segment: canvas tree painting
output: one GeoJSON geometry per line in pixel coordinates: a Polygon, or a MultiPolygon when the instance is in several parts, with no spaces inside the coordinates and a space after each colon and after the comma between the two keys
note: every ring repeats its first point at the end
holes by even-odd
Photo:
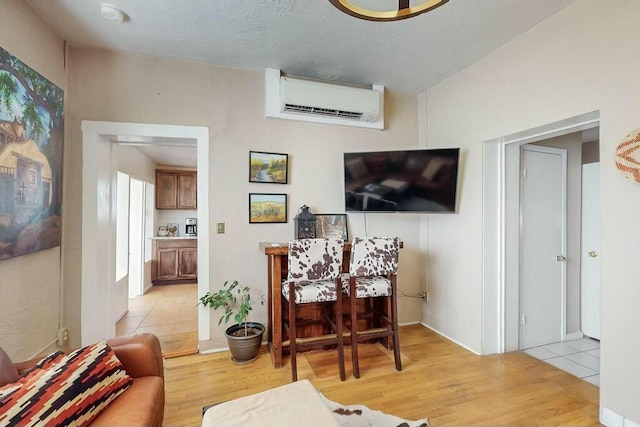
{"type": "Polygon", "coordinates": [[[62,90],[5,50],[0,47],[0,260],[60,246],[61,230],[62,176],[62,165],[64,126],[63,106],[64,94],[62,90]]]}

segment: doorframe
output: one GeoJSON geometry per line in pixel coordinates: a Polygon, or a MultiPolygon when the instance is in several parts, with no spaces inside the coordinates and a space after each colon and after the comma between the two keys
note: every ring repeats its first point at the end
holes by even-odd
{"type": "MultiPolygon", "coordinates": [[[[115,178],[117,171],[117,136],[124,136],[195,139],[197,148],[197,178],[198,230],[198,295],[208,292],[210,282],[209,257],[210,250],[209,225],[209,131],[207,127],[95,121],[83,120],[81,126],[83,155],[82,178],[83,191],[82,202],[82,247],[81,346],[115,336],[115,322],[111,321],[113,279],[115,275],[115,260],[114,256],[115,242],[115,178]]],[[[198,307],[198,340],[210,340],[210,310],[198,307]]]]}
{"type": "MultiPolygon", "coordinates": [[[[520,175],[518,180],[519,218],[519,259],[519,281],[517,288],[519,303],[519,316],[523,315],[522,293],[524,283],[522,274],[523,266],[525,261],[523,255],[523,215],[524,211],[522,194],[523,182],[522,176],[523,156],[523,152],[528,149],[536,152],[561,156],[562,162],[561,202],[562,232],[560,254],[565,257],[565,261],[562,261],[561,267],[560,320],[560,340],[565,341],[567,337],[566,327],[567,323],[566,316],[567,306],[567,270],[566,266],[567,246],[567,163],[567,149],[535,145],[531,143],[519,145],[520,156],[519,163],[519,167],[520,175]]],[[[521,320],[518,324],[518,348],[523,349],[522,341],[523,335],[523,326],[521,320]]],[[[507,291],[516,287],[507,285],[507,291]]],[[[508,322],[505,328],[509,328],[508,322]]]]}
{"type": "Polygon", "coordinates": [[[593,111],[573,117],[515,133],[484,141],[482,145],[483,153],[483,196],[482,237],[483,241],[482,318],[481,354],[503,353],[518,348],[518,343],[513,344],[513,339],[507,330],[507,289],[506,272],[508,263],[512,262],[506,251],[506,240],[508,231],[506,227],[507,202],[506,185],[508,175],[507,148],[509,144],[522,145],[600,126],[600,111],[593,111]]]}

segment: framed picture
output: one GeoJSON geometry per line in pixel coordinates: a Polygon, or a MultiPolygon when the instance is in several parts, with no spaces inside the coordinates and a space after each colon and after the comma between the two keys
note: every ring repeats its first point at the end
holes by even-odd
{"type": "Polygon", "coordinates": [[[287,184],[288,180],[288,155],[286,154],[264,152],[250,151],[249,182],[262,183],[266,183],[287,184]]]}
{"type": "Polygon", "coordinates": [[[341,238],[346,242],[348,239],[347,214],[315,214],[316,218],[316,233],[317,237],[332,238],[341,238]]]}
{"type": "Polygon", "coordinates": [[[249,223],[287,223],[287,194],[249,193],[249,223]]]}
{"type": "Polygon", "coordinates": [[[178,235],[178,227],[179,227],[177,223],[168,223],[167,225],[167,229],[168,237],[177,237],[178,235]]]}

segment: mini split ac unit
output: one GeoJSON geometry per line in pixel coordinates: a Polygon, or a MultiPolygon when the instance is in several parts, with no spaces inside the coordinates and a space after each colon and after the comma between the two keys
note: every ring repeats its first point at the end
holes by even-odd
{"type": "Polygon", "coordinates": [[[370,89],[284,76],[282,76],[280,70],[266,69],[265,76],[265,115],[269,117],[362,127],[377,129],[384,129],[383,103],[384,95],[384,87],[375,85],[370,89]]]}

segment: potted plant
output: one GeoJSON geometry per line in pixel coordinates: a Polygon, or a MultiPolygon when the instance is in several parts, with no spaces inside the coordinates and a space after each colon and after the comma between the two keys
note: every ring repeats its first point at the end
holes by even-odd
{"type": "MultiPolygon", "coordinates": [[[[251,303],[250,290],[249,286],[240,286],[237,280],[231,282],[225,281],[221,289],[216,292],[208,292],[199,299],[200,304],[216,309],[224,308],[224,313],[217,322],[219,326],[223,321],[227,324],[232,315],[237,323],[226,329],[225,334],[227,338],[232,357],[232,361],[236,364],[247,364],[253,362],[257,357],[265,328],[261,323],[247,321],[249,313],[252,309],[251,303]]],[[[264,298],[260,298],[260,303],[264,305],[264,298]]]]}

